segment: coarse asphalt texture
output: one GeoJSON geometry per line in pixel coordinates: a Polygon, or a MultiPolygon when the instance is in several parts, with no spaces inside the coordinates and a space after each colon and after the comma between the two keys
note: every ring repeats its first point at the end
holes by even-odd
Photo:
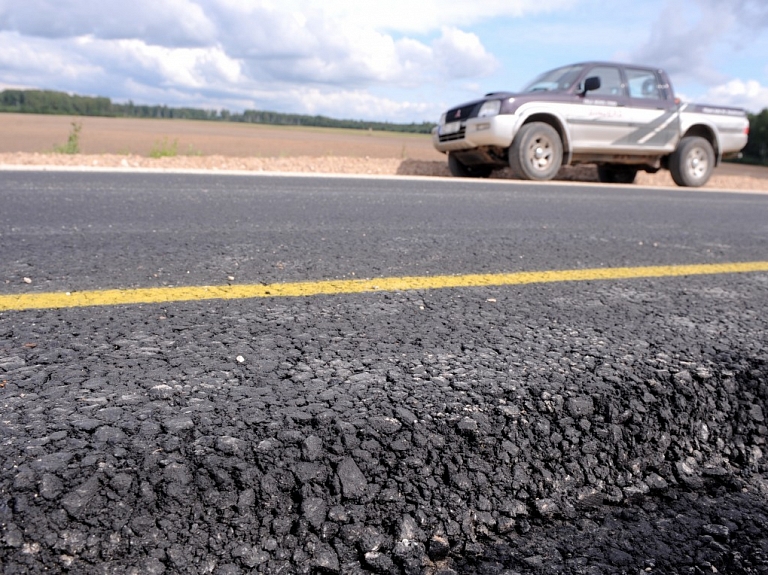
{"type": "MultiPolygon", "coordinates": [[[[0,316],[0,560],[3,573],[579,573],[768,573],[768,317],[768,272],[706,276],[427,290],[3,312],[0,316]]],[[[4,294],[171,285],[194,285],[765,260],[768,253],[768,196],[632,188],[467,182],[31,172],[4,174],[0,182],[0,292],[4,294]]]]}

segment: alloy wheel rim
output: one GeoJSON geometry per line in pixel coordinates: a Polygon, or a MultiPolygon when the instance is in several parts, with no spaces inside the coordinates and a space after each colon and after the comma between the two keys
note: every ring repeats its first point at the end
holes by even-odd
{"type": "Polygon", "coordinates": [[[552,143],[548,138],[542,137],[537,137],[530,144],[528,152],[528,159],[531,166],[538,171],[544,171],[551,165],[553,156],[552,143]]]}
{"type": "Polygon", "coordinates": [[[689,174],[696,179],[700,179],[704,177],[708,171],[709,163],[707,155],[703,149],[699,148],[694,148],[690,153],[688,157],[688,162],[687,162],[689,174]]]}

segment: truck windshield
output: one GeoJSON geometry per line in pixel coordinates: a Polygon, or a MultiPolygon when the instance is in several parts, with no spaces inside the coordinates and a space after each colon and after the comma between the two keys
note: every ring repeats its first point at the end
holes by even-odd
{"type": "Polygon", "coordinates": [[[575,65],[560,68],[546,72],[538,77],[532,82],[523,88],[522,92],[547,91],[567,91],[574,83],[578,78],[584,67],[583,65],[575,65]]]}

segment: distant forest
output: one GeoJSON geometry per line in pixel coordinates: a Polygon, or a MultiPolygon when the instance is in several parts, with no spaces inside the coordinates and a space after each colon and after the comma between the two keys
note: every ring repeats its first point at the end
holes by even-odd
{"type": "MultiPolygon", "coordinates": [[[[72,95],[63,92],[32,90],[5,90],[0,93],[0,112],[71,115],[84,116],[185,119],[238,122],[259,124],[340,128],[428,134],[435,124],[427,122],[403,124],[357,120],[340,120],[318,115],[287,114],[267,111],[247,110],[241,113],[232,113],[226,110],[211,110],[182,107],[178,108],[156,105],[117,104],[105,97],[92,97],[72,95]]],[[[752,164],[768,165],[768,108],[757,114],[749,114],[750,128],[749,141],[743,152],[744,157],[739,161],[752,164]]]]}
{"type": "Polygon", "coordinates": [[[138,105],[131,102],[124,104],[116,104],[106,97],[93,97],[74,95],[56,91],[26,90],[9,90],[0,91],[0,112],[87,116],[145,118],[183,119],[237,122],[274,125],[324,127],[428,134],[435,124],[427,122],[403,124],[357,120],[340,120],[318,115],[288,114],[268,111],[246,110],[241,113],[232,113],[226,110],[209,110],[183,107],[179,108],[157,105],[138,105]]]}

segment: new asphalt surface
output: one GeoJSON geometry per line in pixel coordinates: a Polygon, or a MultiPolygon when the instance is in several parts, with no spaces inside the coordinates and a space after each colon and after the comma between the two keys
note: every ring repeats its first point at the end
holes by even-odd
{"type": "MultiPolygon", "coordinates": [[[[216,300],[0,312],[0,573],[127,573],[768,573],[768,272],[252,299],[216,300]]],[[[189,286],[760,261],[768,260],[768,196],[603,186],[433,180],[36,172],[1,172],[0,177],[0,295],[144,287],[189,286]]]]}

